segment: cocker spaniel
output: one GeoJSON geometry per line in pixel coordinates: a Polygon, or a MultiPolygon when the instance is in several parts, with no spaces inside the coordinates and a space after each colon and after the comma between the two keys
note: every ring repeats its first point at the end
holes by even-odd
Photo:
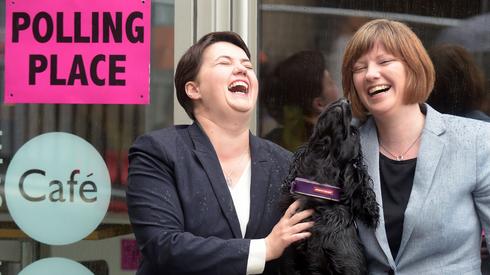
{"type": "Polygon", "coordinates": [[[350,104],[346,99],[340,99],[333,103],[321,114],[307,143],[302,146],[296,153],[288,175],[283,186],[283,192],[286,196],[284,205],[288,205],[295,200],[301,200],[301,209],[314,209],[314,213],[311,218],[314,222],[314,226],[309,230],[312,234],[309,238],[294,244],[288,250],[283,257],[282,273],[298,275],[335,274],[365,274],[367,270],[363,247],[358,236],[356,221],[361,221],[369,227],[375,228],[378,224],[379,216],[379,209],[372,186],[372,182],[363,163],[360,145],[359,133],[356,127],[351,125],[352,116],[350,104]]]}

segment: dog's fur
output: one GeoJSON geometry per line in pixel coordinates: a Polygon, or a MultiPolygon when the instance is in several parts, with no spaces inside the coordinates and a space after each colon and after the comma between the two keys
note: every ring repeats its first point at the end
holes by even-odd
{"type": "Polygon", "coordinates": [[[369,227],[376,228],[379,218],[379,210],[372,187],[372,181],[362,160],[359,135],[357,128],[351,125],[352,116],[349,102],[344,99],[340,99],[329,106],[320,116],[309,141],[296,152],[288,175],[283,186],[285,207],[298,198],[301,202],[301,209],[315,209],[312,218],[314,225],[310,230],[312,236],[291,246],[283,257],[283,266],[281,274],[307,275],[326,274],[365,274],[367,270],[364,250],[357,234],[356,220],[361,221],[369,227]],[[325,183],[342,188],[340,203],[338,202],[289,193],[290,183],[297,177],[305,178],[320,183],[325,183]]]}

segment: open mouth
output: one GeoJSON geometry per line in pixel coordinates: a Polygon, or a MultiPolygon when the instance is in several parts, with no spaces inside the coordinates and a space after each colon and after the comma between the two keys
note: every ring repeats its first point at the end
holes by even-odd
{"type": "Polygon", "coordinates": [[[248,85],[249,84],[244,81],[234,81],[228,86],[228,90],[233,93],[237,94],[241,94],[244,95],[248,94],[248,89],[249,89],[248,85]]]}
{"type": "Polygon", "coordinates": [[[368,90],[368,92],[369,96],[373,96],[387,91],[392,87],[388,85],[379,85],[374,87],[373,87],[368,90]]]}

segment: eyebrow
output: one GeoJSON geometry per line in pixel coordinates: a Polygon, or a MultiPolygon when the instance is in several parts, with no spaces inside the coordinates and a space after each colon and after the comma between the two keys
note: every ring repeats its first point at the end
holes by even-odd
{"type": "MultiPolygon", "coordinates": [[[[382,53],[375,56],[376,59],[386,57],[398,58],[395,55],[387,52],[383,53],[382,53]]],[[[365,63],[365,61],[360,61],[361,57],[360,57],[352,64],[361,63],[365,63]]]]}
{"type": "MultiPolygon", "coordinates": [[[[220,55],[222,56],[218,56],[215,60],[216,61],[220,59],[220,58],[224,58],[230,60],[234,59],[233,58],[229,56],[225,55],[220,55]]],[[[246,58],[244,58],[240,59],[240,61],[241,63],[246,62],[251,62],[250,59],[246,58]]]]}

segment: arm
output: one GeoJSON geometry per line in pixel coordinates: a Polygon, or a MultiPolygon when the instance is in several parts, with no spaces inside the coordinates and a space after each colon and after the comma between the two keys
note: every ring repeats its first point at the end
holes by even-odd
{"type": "Polygon", "coordinates": [[[265,238],[266,246],[266,261],[274,260],[280,257],[284,251],[290,244],[308,237],[312,234],[305,231],[313,226],[314,222],[300,222],[312,215],[314,211],[310,209],[297,212],[301,205],[299,199],[289,206],[285,213],[278,223],[274,227],[271,233],[265,238]]]}
{"type": "Polygon", "coordinates": [[[300,222],[313,214],[313,210],[306,210],[298,212],[300,205],[300,201],[296,201],[290,205],[281,219],[274,227],[272,231],[265,239],[255,240],[251,240],[250,252],[250,256],[254,257],[258,258],[257,255],[261,257],[254,262],[257,263],[262,262],[262,265],[255,265],[261,269],[251,269],[250,262],[251,264],[250,257],[247,268],[247,274],[258,274],[263,272],[264,263],[279,258],[287,247],[292,243],[308,237],[312,234],[306,231],[313,225],[313,222],[300,222]],[[263,249],[262,253],[256,253],[263,249]],[[254,270],[254,272],[250,272],[250,270],[254,270]],[[262,248],[256,248],[258,247],[264,247],[262,248]]]}
{"type": "MultiPolygon", "coordinates": [[[[159,270],[205,274],[245,274],[249,254],[250,240],[244,239],[232,239],[226,240],[215,237],[204,238],[185,231],[185,223],[181,203],[176,186],[174,172],[172,165],[165,155],[165,151],[152,139],[148,137],[143,137],[136,141],[130,152],[129,183],[127,193],[128,211],[135,235],[145,259],[151,263],[153,267],[159,270]]],[[[311,226],[311,223],[297,223],[312,214],[310,210],[296,213],[298,203],[290,208],[265,240],[266,251],[265,260],[268,261],[279,257],[285,248],[292,242],[307,237],[310,233],[302,232],[311,226]]]]}
{"type": "Polygon", "coordinates": [[[127,194],[128,211],[135,235],[143,255],[152,265],[160,271],[173,272],[197,272],[203,274],[245,274],[249,245],[250,240],[240,239],[225,240],[214,237],[205,238],[191,234],[184,229],[185,223],[181,204],[174,180],[174,172],[169,161],[165,155],[165,151],[151,138],[143,137],[136,141],[130,152],[129,184],[127,194]]]}
{"type": "Polygon", "coordinates": [[[473,194],[480,221],[485,232],[486,237],[487,247],[490,247],[490,238],[488,238],[490,231],[490,144],[489,140],[490,134],[490,124],[482,124],[480,125],[486,126],[478,129],[477,140],[475,147],[476,161],[476,168],[477,166],[476,177],[477,181],[476,188],[473,194]]]}

